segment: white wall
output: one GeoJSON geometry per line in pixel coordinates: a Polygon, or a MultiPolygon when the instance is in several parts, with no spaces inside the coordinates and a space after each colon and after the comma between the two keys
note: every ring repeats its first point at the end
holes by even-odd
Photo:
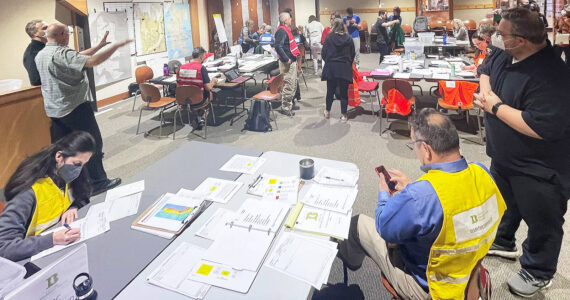
{"type": "MultiPolygon", "coordinates": [[[[472,9],[454,10],[453,14],[454,18],[464,20],[470,19],[475,21],[478,24],[481,19],[485,18],[487,13],[493,10],[492,8],[483,8],[479,9],[472,9]]],[[[494,2],[491,0],[454,0],[454,6],[461,5],[489,4],[491,4],[494,2]]]]}
{"type": "MultiPolygon", "coordinates": [[[[34,19],[42,19],[49,23],[58,21],[68,25],[72,25],[71,12],[66,8],[52,0],[29,0],[7,1],[0,1],[0,40],[3,41],[2,62],[2,66],[0,69],[0,79],[21,79],[23,83],[23,87],[30,86],[27,72],[23,65],[23,53],[30,42],[30,38],[25,32],[25,27],[28,22],[34,19]]],[[[70,38],[70,46],[74,48],[74,41],[70,38]]]]}
{"type": "Polygon", "coordinates": [[[295,8],[294,11],[296,23],[297,26],[301,25],[304,26],[308,23],[308,19],[310,15],[315,15],[316,17],[316,11],[315,2],[310,0],[295,0],[294,3],[295,8]]]}

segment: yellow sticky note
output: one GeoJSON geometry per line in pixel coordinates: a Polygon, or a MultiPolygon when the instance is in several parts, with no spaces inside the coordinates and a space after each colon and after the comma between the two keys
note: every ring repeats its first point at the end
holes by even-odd
{"type": "Polygon", "coordinates": [[[216,188],[216,186],[212,187],[210,191],[214,191],[216,188]]]}
{"type": "Polygon", "coordinates": [[[221,272],[221,275],[226,276],[227,276],[231,273],[230,272],[225,270],[221,272]]]}
{"type": "Polygon", "coordinates": [[[208,276],[211,271],[212,271],[213,267],[214,266],[210,265],[204,264],[200,266],[200,267],[197,271],[197,273],[201,275],[208,276]]]}
{"type": "Polygon", "coordinates": [[[247,165],[248,167],[252,165],[253,164],[249,163],[247,165]]]}
{"type": "Polygon", "coordinates": [[[269,182],[269,184],[276,184],[276,179],[270,179],[269,182]]]}
{"type": "Polygon", "coordinates": [[[274,190],[270,189],[267,191],[271,192],[274,190]]]}

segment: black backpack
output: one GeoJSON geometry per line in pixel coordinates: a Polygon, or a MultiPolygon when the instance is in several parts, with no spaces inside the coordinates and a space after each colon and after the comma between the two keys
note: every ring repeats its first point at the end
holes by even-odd
{"type": "Polygon", "coordinates": [[[253,102],[252,108],[249,112],[248,117],[245,123],[243,130],[247,130],[260,132],[264,132],[271,131],[272,127],[270,123],[270,116],[269,118],[270,110],[270,103],[266,101],[258,100],[252,100],[253,102]]]}

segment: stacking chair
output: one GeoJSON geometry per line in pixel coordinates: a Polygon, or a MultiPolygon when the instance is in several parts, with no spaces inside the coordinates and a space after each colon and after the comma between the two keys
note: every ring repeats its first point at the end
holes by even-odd
{"type": "MultiPolygon", "coordinates": [[[[449,110],[455,110],[458,114],[465,110],[467,126],[469,126],[469,110],[475,110],[473,102],[473,95],[479,85],[476,83],[464,81],[439,81],[438,85],[439,87],[439,92],[442,98],[438,98],[437,108],[443,108],[449,110]],[[448,83],[454,83],[453,87],[448,83]]],[[[478,127],[481,143],[483,143],[483,138],[479,116],[480,116],[480,108],[478,108],[477,115],[477,119],[478,127]]]]}
{"type": "Polygon", "coordinates": [[[371,100],[373,91],[375,94],[380,108],[382,107],[380,101],[380,99],[378,91],[379,87],[379,83],[376,81],[360,81],[358,82],[357,83],[359,92],[364,92],[369,94],[370,103],[372,112],[375,113],[374,108],[374,101],[371,100]]]}
{"type": "Polygon", "coordinates": [[[284,74],[280,74],[280,75],[273,77],[268,81],[269,89],[265,91],[260,92],[256,94],[251,98],[252,102],[252,108],[254,100],[261,101],[268,101],[275,125],[275,128],[278,129],[276,119],[276,115],[273,109],[272,102],[280,102],[282,97],[281,93],[284,83],[284,74]]]}
{"type": "Polygon", "coordinates": [[[178,71],[182,64],[177,60],[172,60],[168,62],[169,73],[170,75],[174,75],[177,74],[178,71]]]}
{"type": "Polygon", "coordinates": [[[485,18],[481,19],[479,22],[479,26],[480,26],[485,23],[487,23],[491,25],[493,25],[493,19],[485,18]]]}
{"type": "Polygon", "coordinates": [[[175,139],[176,127],[177,118],[176,120],[177,113],[180,117],[181,123],[184,124],[182,118],[181,113],[183,109],[187,110],[188,121],[190,124],[190,112],[203,109],[204,111],[205,124],[204,131],[204,139],[208,138],[207,137],[207,116],[211,111],[213,119],[214,126],[216,122],[212,102],[210,98],[209,98],[202,102],[203,98],[203,91],[197,86],[190,85],[186,86],[177,86],[176,91],[176,101],[178,105],[176,110],[174,114],[174,123],[173,140],[175,139]]]}
{"type": "Polygon", "coordinates": [[[308,86],[305,78],[304,73],[302,69],[302,65],[303,59],[305,56],[306,50],[305,52],[305,47],[302,45],[298,45],[299,51],[300,49],[300,55],[295,59],[297,59],[297,63],[298,71],[301,75],[304,81],[306,87],[308,90],[308,86]]]}
{"type": "Polygon", "coordinates": [[[390,129],[389,116],[390,113],[395,113],[399,114],[403,116],[409,116],[412,111],[414,115],[416,109],[415,104],[415,97],[413,96],[413,92],[411,84],[407,81],[403,80],[396,79],[392,80],[385,80],[382,85],[382,91],[383,97],[381,101],[381,105],[379,114],[380,118],[380,135],[386,131],[390,129]],[[410,112],[406,113],[407,112],[401,110],[397,103],[390,96],[390,90],[395,90],[399,92],[405,99],[409,103],[410,107],[410,112]],[[387,125],[386,130],[382,131],[382,123],[383,119],[382,114],[383,109],[386,113],[387,125]]]}
{"type": "Polygon", "coordinates": [[[410,37],[412,32],[412,26],[411,26],[408,24],[404,24],[401,26],[404,32],[405,36],[406,37],[410,37]]]}
{"type": "MultiPolygon", "coordinates": [[[[135,75],[136,83],[139,84],[139,90],[135,95],[134,94],[132,111],[134,111],[136,100],[137,93],[141,94],[140,84],[145,82],[153,78],[154,76],[153,72],[151,68],[145,65],[143,65],[138,67],[135,71],[135,75]]],[[[162,85],[157,85],[153,84],[154,86],[158,88],[162,88],[162,85]]]]}
{"type": "Polygon", "coordinates": [[[141,97],[145,104],[144,106],[141,106],[140,111],[138,123],[136,133],[138,135],[143,110],[160,110],[160,122],[159,137],[162,137],[162,126],[164,122],[164,111],[172,106],[177,99],[169,97],[162,97],[159,90],[156,86],[146,83],[140,83],[139,85],[141,93],[141,97]]]}

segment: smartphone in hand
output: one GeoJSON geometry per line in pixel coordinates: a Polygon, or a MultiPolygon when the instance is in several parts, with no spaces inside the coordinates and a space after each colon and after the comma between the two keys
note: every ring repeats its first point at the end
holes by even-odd
{"type": "Polygon", "coordinates": [[[386,169],[383,165],[376,167],[375,170],[378,175],[383,174],[389,189],[390,189],[390,193],[394,193],[396,190],[396,183],[391,181],[390,182],[391,177],[386,169]]]}

